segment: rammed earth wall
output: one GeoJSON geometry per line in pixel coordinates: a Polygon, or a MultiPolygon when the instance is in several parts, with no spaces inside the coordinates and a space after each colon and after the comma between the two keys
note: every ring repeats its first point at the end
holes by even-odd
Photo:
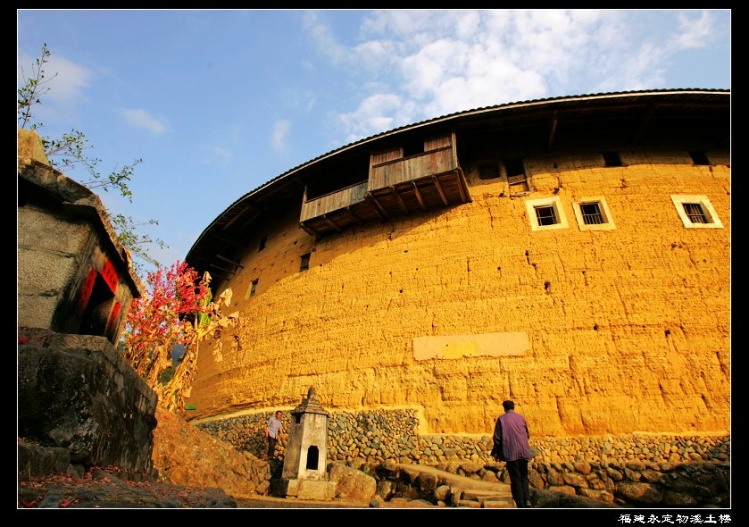
{"type": "Polygon", "coordinates": [[[578,154],[533,152],[524,157],[534,190],[524,195],[511,195],[505,179],[480,180],[476,163],[463,162],[473,201],[458,206],[365,225],[316,241],[299,227],[299,209],[279,212],[275,221],[252,228],[258,239],[245,242],[237,271],[218,289],[232,288],[232,304],[222,310],[235,316],[220,333],[203,341],[189,401],[200,419],[236,411],[278,406],[293,407],[312,384],[327,409],[423,407],[424,425],[435,434],[480,434],[491,427],[505,397],[514,399],[520,412],[533,421],[536,435],[563,436],[682,431],[711,433],[730,430],[730,171],[728,155],[711,152],[713,166],[694,165],[686,151],[622,151],[623,167],[604,167],[599,153],[578,154]],[[723,227],[686,228],[672,199],[674,195],[703,196],[711,203],[723,227]],[[605,199],[614,225],[608,230],[580,230],[573,205],[587,198],[605,199]],[[568,227],[534,232],[526,201],[554,198],[565,216],[568,227]],[[309,269],[300,272],[300,255],[311,253],[309,269]],[[262,251],[257,250],[260,236],[268,236],[262,251]]]}

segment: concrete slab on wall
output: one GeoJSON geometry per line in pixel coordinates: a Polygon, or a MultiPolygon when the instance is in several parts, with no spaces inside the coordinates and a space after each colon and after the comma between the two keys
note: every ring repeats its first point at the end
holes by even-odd
{"type": "Polygon", "coordinates": [[[442,336],[420,337],[414,338],[413,345],[415,360],[440,359],[456,359],[477,356],[505,356],[522,355],[530,349],[528,335],[524,332],[500,332],[493,333],[470,335],[442,336]]]}

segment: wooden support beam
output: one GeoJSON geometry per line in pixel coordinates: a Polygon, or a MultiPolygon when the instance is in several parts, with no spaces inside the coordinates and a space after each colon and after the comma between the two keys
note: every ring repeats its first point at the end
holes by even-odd
{"type": "Polygon", "coordinates": [[[233,275],[234,271],[225,267],[219,265],[214,262],[209,262],[209,267],[212,267],[224,271],[233,275]]]}
{"type": "Polygon", "coordinates": [[[442,200],[444,205],[447,206],[449,203],[447,199],[443,189],[440,183],[438,178],[436,176],[432,176],[432,179],[439,194],[442,200]]]}
{"type": "Polygon", "coordinates": [[[363,223],[360,217],[356,214],[354,212],[350,206],[347,206],[345,209],[350,216],[358,225],[362,225],[363,223]]]}
{"type": "Polygon", "coordinates": [[[463,174],[460,168],[455,171],[456,180],[461,197],[461,202],[465,203],[471,200],[470,199],[467,188],[465,184],[463,174]]]}
{"type": "Polygon", "coordinates": [[[373,206],[377,214],[382,221],[386,220],[390,218],[390,216],[384,208],[379,202],[376,197],[369,193],[367,193],[366,198],[373,206]]]}
{"type": "Polygon", "coordinates": [[[320,238],[321,237],[320,233],[310,227],[304,223],[300,223],[300,227],[306,232],[310,235],[316,238],[320,238]]]}
{"type": "Polygon", "coordinates": [[[411,181],[415,194],[415,195],[422,209],[422,210],[426,211],[427,209],[422,195],[415,181],[411,181]]]}
{"type": "Polygon", "coordinates": [[[342,231],[340,227],[332,220],[326,215],[328,214],[323,214],[322,217],[323,220],[338,232],[341,233],[342,231]]]}
{"type": "Polygon", "coordinates": [[[547,143],[547,151],[551,150],[555,141],[558,124],[558,112],[554,111],[550,117],[550,126],[549,135],[547,143]]]}
{"type": "Polygon", "coordinates": [[[216,258],[217,258],[226,262],[227,263],[237,266],[235,267],[243,269],[243,266],[237,262],[223,256],[217,253],[216,258]]]}
{"type": "Polygon", "coordinates": [[[395,188],[394,186],[390,186],[390,189],[393,194],[400,205],[401,208],[405,215],[409,213],[409,211],[406,205],[401,196],[395,188]]]}
{"type": "Polygon", "coordinates": [[[218,240],[231,244],[237,247],[243,247],[243,244],[240,243],[234,240],[226,238],[222,236],[216,235],[212,236],[218,240]]]}

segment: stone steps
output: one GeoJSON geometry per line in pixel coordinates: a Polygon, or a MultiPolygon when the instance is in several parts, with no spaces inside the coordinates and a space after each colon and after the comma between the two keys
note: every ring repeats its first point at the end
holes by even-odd
{"type": "Polygon", "coordinates": [[[460,496],[456,501],[455,506],[459,507],[480,508],[515,508],[515,504],[510,492],[505,490],[495,490],[469,489],[463,491],[460,496]]]}

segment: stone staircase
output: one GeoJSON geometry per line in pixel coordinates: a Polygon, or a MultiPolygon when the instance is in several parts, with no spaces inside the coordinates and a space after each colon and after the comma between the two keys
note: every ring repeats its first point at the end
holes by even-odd
{"type": "MultiPolygon", "coordinates": [[[[394,476],[398,472],[408,474],[409,478],[414,486],[418,487],[421,494],[431,493],[435,501],[443,502],[452,507],[469,508],[515,508],[515,504],[511,494],[510,485],[504,483],[480,480],[439,469],[433,466],[409,464],[398,464],[392,467],[394,476]]],[[[396,476],[401,478],[403,474],[396,476]]]]}
{"type": "Polygon", "coordinates": [[[456,507],[481,508],[516,508],[515,504],[508,486],[508,489],[494,490],[470,489],[464,490],[455,504],[456,507]]]}

